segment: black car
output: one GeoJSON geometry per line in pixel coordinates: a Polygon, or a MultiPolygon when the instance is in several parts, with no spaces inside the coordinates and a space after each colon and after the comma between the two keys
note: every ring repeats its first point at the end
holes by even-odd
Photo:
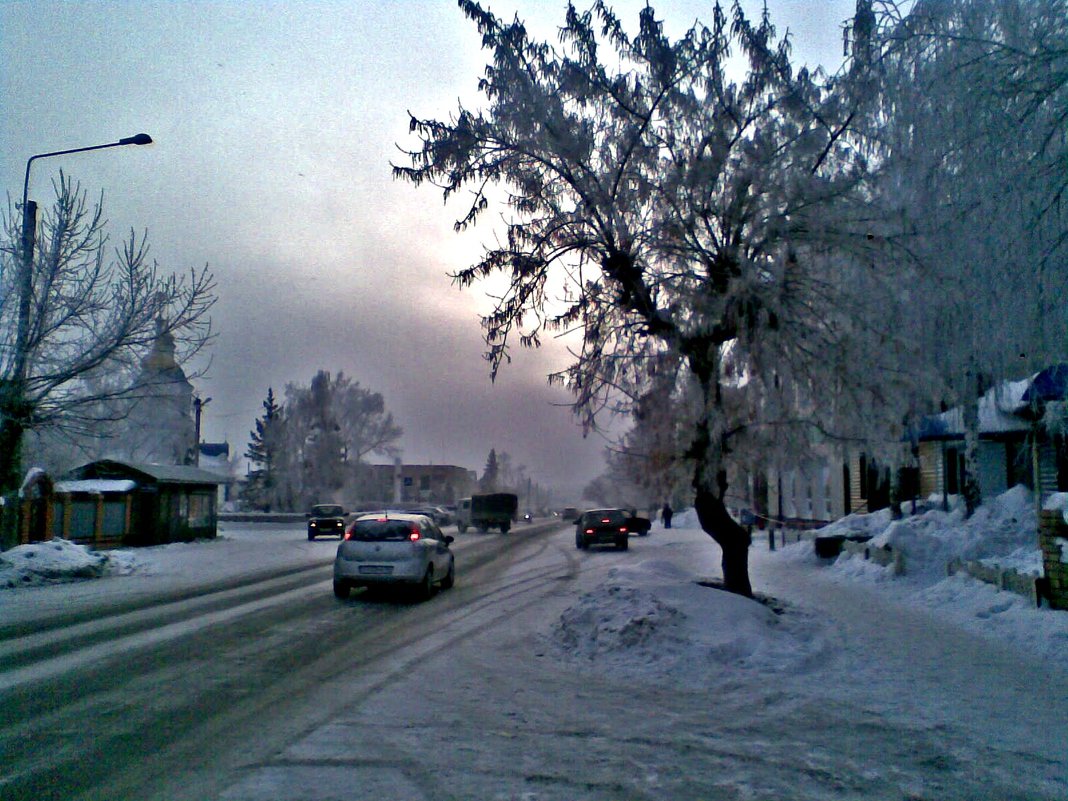
{"type": "Polygon", "coordinates": [[[627,523],[631,515],[623,509],[596,509],[584,512],[576,521],[576,547],[581,550],[595,544],[614,544],[619,550],[627,550],[629,546],[629,529],[627,523]]]}
{"type": "Polygon", "coordinates": [[[320,504],[312,507],[311,511],[306,515],[308,519],[307,528],[308,540],[313,540],[320,535],[334,535],[340,537],[344,536],[345,526],[345,513],[342,506],[331,504],[320,504]]]}

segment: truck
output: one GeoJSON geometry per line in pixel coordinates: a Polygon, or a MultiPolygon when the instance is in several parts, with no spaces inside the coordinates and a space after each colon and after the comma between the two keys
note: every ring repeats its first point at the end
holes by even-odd
{"type": "Polygon", "coordinates": [[[518,495],[511,493],[490,493],[477,495],[461,499],[457,502],[456,524],[460,533],[465,533],[468,527],[473,527],[484,533],[493,528],[499,528],[502,534],[508,533],[516,516],[518,508],[518,495]]]}

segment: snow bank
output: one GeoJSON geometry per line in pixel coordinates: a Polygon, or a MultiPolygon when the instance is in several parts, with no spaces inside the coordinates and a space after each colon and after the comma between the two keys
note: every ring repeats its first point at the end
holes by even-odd
{"type": "Polygon", "coordinates": [[[557,618],[547,636],[559,659],[586,667],[590,665],[637,677],[666,678],[691,686],[704,686],[738,671],[784,672],[796,673],[816,664],[827,647],[829,633],[822,623],[794,608],[779,616],[766,604],[697,583],[698,579],[674,561],[651,559],[608,571],[607,577],[593,590],[582,595],[557,618]]]}
{"type": "MultiPolygon", "coordinates": [[[[868,515],[851,515],[821,530],[818,534],[864,534],[872,537],[870,545],[885,546],[905,552],[906,570],[911,577],[943,577],[950,559],[979,560],[1036,573],[1040,571],[1041,557],[1037,541],[1037,522],[1031,492],[1020,484],[980,507],[971,518],[966,519],[960,507],[947,512],[934,509],[896,521],[891,520],[889,509],[868,515]]],[[[835,569],[852,577],[880,577],[884,568],[859,567],[854,563],[864,561],[862,557],[845,554],[836,561],[835,569]]]]}
{"type": "Polygon", "coordinates": [[[85,546],[61,539],[18,546],[0,554],[0,586],[9,588],[100,577],[108,575],[124,575],[133,570],[133,559],[127,554],[116,552],[108,553],[94,552],[85,546]]]}
{"type": "Polygon", "coordinates": [[[674,514],[672,518],[672,525],[674,528],[687,529],[701,529],[700,524],[695,509],[689,508],[674,514]]]}
{"type": "Polygon", "coordinates": [[[1061,511],[1065,521],[1068,522],[1068,492],[1060,492],[1052,494],[1043,502],[1043,511],[1061,511]]]}

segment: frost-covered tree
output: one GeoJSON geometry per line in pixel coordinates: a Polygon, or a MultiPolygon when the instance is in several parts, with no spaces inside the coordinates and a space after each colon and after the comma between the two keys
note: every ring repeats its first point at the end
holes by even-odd
{"type": "Polygon", "coordinates": [[[969,514],[982,502],[978,477],[978,398],[991,387],[1064,360],[1068,353],[1068,128],[1068,4],[1063,0],[920,0],[904,15],[885,18],[877,67],[881,90],[871,138],[887,168],[882,192],[911,232],[909,247],[930,280],[915,292],[908,327],[915,332],[929,373],[937,377],[942,401],[963,408],[966,434],[963,492],[969,514]]]}
{"type": "Polygon", "coordinates": [[[69,433],[79,437],[100,433],[102,424],[126,415],[133,397],[153,391],[152,387],[100,379],[104,374],[131,374],[138,360],[160,335],[174,338],[179,358],[184,363],[210,339],[209,311],[215,300],[213,276],[205,269],[180,276],[163,271],[150,258],[146,235],[131,234],[110,256],[102,198],[91,204],[80,185],[62,174],[54,185],[55,201],[39,220],[28,294],[21,286],[21,213],[10,206],[3,217],[4,240],[0,245],[0,493],[17,486],[21,477],[23,435],[27,432],[69,433]]]}
{"type": "Polygon", "coordinates": [[[530,38],[521,21],[504,22],[472,1],[459,5],[476,24],[492,59],[480,82],[485,109],[460,108],[449,121],[410,119],[422,147],[409,151],[410,164],[393,167],[397,178],[440,186],[447,200],[470,188],[472,195],[455,226],[462,231],[492,209],[503,212],[505,230],[477,262],[454,276],[461,287],[500,273],[508,283],[495,308],[483,321],[492,375],[509,359],[512,345],[537,346],[546,332],[578,332],[575,362],[551,378],[573,391],[575,411],[589,428],[605,410],[630,411],[660,370],[675,376],[674,389],[692,412],[684,451],[673,456],[688,461],[700,525],[721,546],[724,585],[748,596],[748,533],[731,519],[724,502],[731,462],[769,443],[774,451],[804,444],[808,435],[859,436],[863,426],[879,427],[894,381],[901,377],[899,353],[886,357],[880,343],[902,337],[884,323],[899,278],[885,254],[895,241],[874,207],[864,161],[849,133],[863,94],[846,78],[838,82],[790,65],[788,42],[778,41],[768,15],[753,23],[736,3],[729,14],[716,3],[709,26],[697,23],[678,40],[668,38],[652,7],[642,9],[634,36],[602,1],[584,13],[569,4],[558,47],[530,38]],[[732,80],[738,54],[746,69],[732,80]]]}
{"type": "Polygon", "coordinates": [[[391,457],[396,454],[396,442],[403,432],[386,409],[382,394],[366,389],[339,371],[333,378],[328,371],[319,370],[307,387],[291,383],[286,386],[285,421],[285,465],[283,474],[279,476],[289,503],[305,506],[321,500],[334,498],[341,489],[357,481],[358,466],[368,454],[377,453],[391,457]]]}

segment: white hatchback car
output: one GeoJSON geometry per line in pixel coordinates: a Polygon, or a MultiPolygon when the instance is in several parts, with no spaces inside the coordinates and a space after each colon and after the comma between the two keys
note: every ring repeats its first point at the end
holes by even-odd
{"type": "Polygon", "coordinates": [[[435,523],[426,515],[389,512],[362,515],[350,524],[338,549],[334,564],[333,585],[335,597],[346,599],[354,587],[409,585],[417,589],[422,598],[430,598],[436,587],[451,588],[455,580],[455,559],[449,547],[455,538],[443,534],[435,523]]]}

